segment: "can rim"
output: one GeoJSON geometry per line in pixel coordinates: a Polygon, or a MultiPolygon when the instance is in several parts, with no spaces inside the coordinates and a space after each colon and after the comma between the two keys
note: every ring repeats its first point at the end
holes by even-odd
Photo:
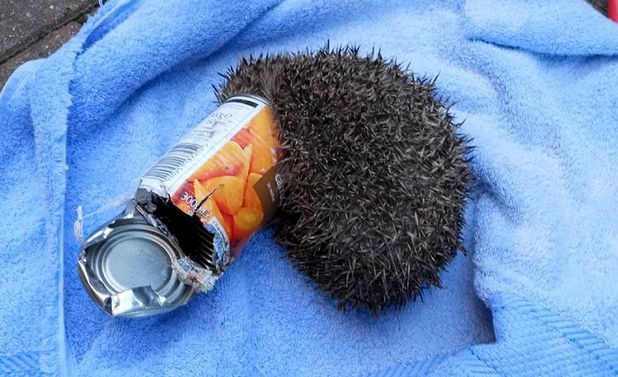
{"type": "Polygon", "coordinates": [[[102,244],[121,231],[128,231],[127,227],[132,227],[139,231],[149,233],[158,238],[160,244],[165,243],[168,247],[161,246],[162,251],[166,253],[170,261],[184,257],[184,253],[164,229],[152,223],[153,219],[149,219],[134,201],[131,201],[124,213],[113,221],[94,232],[82,245],[78,259],[78,269],[81,282],[88,293],[98,306],[110,316],[138,317],[158,314],[172,310],[187,303],[196,293],[196,289],[181,281],[170,265],[172,275],[171,279],[177,279],[179,286],[183,289],[172,302],[166,297],[159,294],[150,286],[133,287],[120,291],[115,290],[103,281],[91,267],[89,261],[89,252],[98,252],[102,244]]]}
{"type": "Polygon", "coordinates": [[[239,98],[242,99],[243,97],[251,99],[260,102],[265,105],[269,107],[269,101],[265,98],[262,96],[254,94],[246,93],[233,93],[227,98],[222,102],[224,103],[230,100],[235,98],[239,98]]]}

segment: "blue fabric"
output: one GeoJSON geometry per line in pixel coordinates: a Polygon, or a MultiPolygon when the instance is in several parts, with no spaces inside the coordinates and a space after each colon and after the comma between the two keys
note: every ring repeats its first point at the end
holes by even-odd
{"type": "MultiPolygon", "coordinates": [[[[220,375],[382,375],[618,375],[618,223],[614,214],[618,212],[618,59],[618,28],[581,0],[550,2],[528,0],[408,1],[252,1],[121,0],[107,2],[70,42],[48,59],[27,63],[15,72],[0,94],[0,177],[2,188],[0,231],[0,375],[153,376],[220,375]],[[341,313],[292,266],[266,230],[258,234],[211,293],[168,315],[140,320],[110,319],[95,307],[81,287],[75,268],[79,246],[71,232],[78,204],[88,214],[118,195],[130,195],[144,171],[188,130],[215,108],[211,85],[221,82],[218,74],[246,54],[321,48],[329,39],[331,45],[358,44],[367,52],[375,46],[422,75],[437,76],[438,93],[456,103],[452,109],[458,120],[466,120],[461,131],[475,139],[473,169],[478,188],[467,209],[468,226],[463,234],[471,254],[457,257],[443,274],[444,288],[429,290],[423,300],[376,320],[363,311],[341,313]]],[[[87,220],[86,233],[116,213],[109,209],[87,220]]]]}

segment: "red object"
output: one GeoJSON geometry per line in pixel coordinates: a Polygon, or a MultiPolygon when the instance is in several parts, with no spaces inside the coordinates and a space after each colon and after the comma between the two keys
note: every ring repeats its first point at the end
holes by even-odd
{"type": "Polygon", "coordinates": [[[618,0],[609,0],[608,3],[608,17],[615,22],[618,22],[618,0]]]}

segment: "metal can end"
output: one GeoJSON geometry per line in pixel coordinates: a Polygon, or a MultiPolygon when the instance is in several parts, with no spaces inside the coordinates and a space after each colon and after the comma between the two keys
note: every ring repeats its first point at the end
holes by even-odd
{"type": "Polygon", "coordinates": [[[81,249],[78,261],[78,267],[80,278],[87,292],[99,307],[109,315],[121,317],[143,317],[167,312],[187,303],[197,292],[194,288],[182,282],[177,273],[172,267],[174,261],[185,256],[178,246],[160,229],[148,221],[140,212],[133,201],[120,217],[97,231],[87,239],[81,249]]]}

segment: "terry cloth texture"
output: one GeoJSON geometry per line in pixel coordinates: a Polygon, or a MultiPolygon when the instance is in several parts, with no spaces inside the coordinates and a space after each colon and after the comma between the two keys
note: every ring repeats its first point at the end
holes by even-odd
{"type": "MultiPolygon", "coordinates": [[[[226,375],[330,376],[477,375],[521,376],[610,375],[618,374],[618,165],[618,28],[582,0],[551,2],[530,0],[360,1],[291,0],[287,1],[113,0],[105,4],[72,40],[48,59],[29,62],[16,71],[0,93],[0,179],[3,189],[0,224],[0,375],[147,376],[226,375]],[[77,205],[92,213],[119,195],[131,195],[141,175],[175,142],[216,107],[212,86],[222,81],[218,74],[247,54],[322,48],[329,41],[332,46],[355,44],[368,53],[374,47],[406,64],[416,73],[437,78],[438,93],[456,104],[451,108],[466,135],[473,137],[476,190],[467,209],[468,224],[464,236],[470,256],[458,256],[443,274],[444,288],[426,291],[423,302],[410,303],[400,312],[391,312],[376,320],[364,311],[337,312],[334,301],[318,292],[292,265],[266,229],[256,236],[210,294],[199,296],[188,305],[164,316],[137,320],[110,319],[92,303],[79,282],[75,266],[79,247],[71,232],[77,205]]],[[[88,219],[86,234],[111,218],[118,210],[110,209],[88,219]]]]}

